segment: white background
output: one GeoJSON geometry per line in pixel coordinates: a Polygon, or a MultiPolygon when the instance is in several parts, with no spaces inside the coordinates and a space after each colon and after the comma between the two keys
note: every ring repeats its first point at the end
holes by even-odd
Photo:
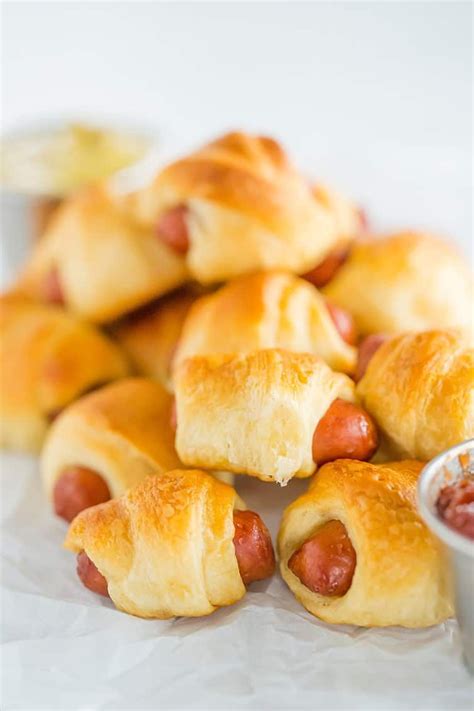
{"type": "Polygon", "coordinates": [[[228,128],[243,127],[280,136],[305,170],[348,192],[363,203],[379,228],[426,227],[456,239],[468,250],[472,228],[471,174],[472,136],[471,4],[467,3],[202,3],[38,3],[4,4],[3,57],[3,120],[5,130],[39,117],[90,115],[129,120],[163,131],[179,149],[228,128]]]}
{"type": "MultiPolygon", "coordinates": [[[[471,169],[472,142],[471,9],[468,3],[168,4],[112,3],[100,4],[15,3],[3,5],[2,98],[3,129],[9,130],[42,118],[89,116],[135,123],[163,133],[166,148],[179,150],[229,127],[261,130],[281,138],[305,170],[360,199],[379,228],[424,227],[446,234],[469,250],[472,226],[471,169]]],[[[473,689],[461,664],[458,631],[454,623],[423,631],[340,629],[319,623],[299,606],[278,577],[254,587],[243,602],[203,620],[182,620],[166,623],[142,621],[119,613],[77,584],[72,557],[59,548],[65,527],[51,517],[39,485],[35,463],[19,457],[7,457],[2,465],[4,686],[2,709],[166,709],[170,708],[321,709],[471,709],[473,689]]],[[[249,505],[258,508],[275,533],[281,508],[303,488],[296,482],[282,492],[248,480],[239,484],[249,505]]]]}

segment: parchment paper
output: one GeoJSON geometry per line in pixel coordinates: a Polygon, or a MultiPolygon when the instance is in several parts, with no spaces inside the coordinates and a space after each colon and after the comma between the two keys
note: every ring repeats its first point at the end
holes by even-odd
{"type": "MultiPolygon", "coordinates": [[[[242,602],[203,619],[178,619],[174,621],[144,621],[116,611],[110,602],[86,590],[76,578],[74,556],[60,548],[67,526],[53,516],[41,490],[36,460],[22,456],[3,456],[1,467],[2,523],[2,709],[78,709],[457,709],[473,709],[473,684],[462,663],[458,630],[455,621],[423,631],[409,631],[398,628],[379,630],[329,626],[314,619],[298,604],[277,574],[269,583],[254,584],[242,602]]],[[[285,489],[240,477],[236,485],[249,507],[259,511],[275,536],[282,508],[306,487],[306,482],[291,482],[285,489]]]]}

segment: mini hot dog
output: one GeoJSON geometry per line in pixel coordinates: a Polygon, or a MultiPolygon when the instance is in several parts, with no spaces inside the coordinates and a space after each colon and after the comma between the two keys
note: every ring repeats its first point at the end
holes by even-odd
{"type": "Polygon", "coordinates": [[[267,578],[273,574],[275,565],[274,553],[270,535],[267,528],[258,514],[247,510],[236,510],[233,515],[233,519],[235,530],[233,541],[240,574],[245,585],[255,581],[267,578]]]}
{"type": "Polygon", "coordinates": [[[321,288],[328,284],[348,257],[349,253],[349,248],[345,246],[335,248],[328,256],[315,267],[313,269],[302,275],[302,278],[311,283],[318,288],[321,288]]]}
{"type": "Polygon", "coordinates": [[[59,274],[58,269],[54,267],[45,274],[43,285],[43,299],[48,303],[55,305],[64,305],[64,296],[59,274]]]}
{"type": "Polygon", "coordinates": [[[337,306],[326,300],[326,305],[332,320],[334,323],[340,335],[344,341],[350,345],[355,345],[357,341],[357,332],[354,320],[348,311],[337,306]]]}
{"type": "MultiPolygon", "coordinates": [[[[267,528],[258,514],[247,510],[236,510],[233,515],[235,531],[233,541],[240,574],[245,585],[269,577],[273,574],[275,566],[275,558],[270,535],[267,528]]],[[[107,596],[108,592],[107,581],[83,550],[77,555],[77,573],[85,587],[96,593],[107,596]]]]}
{"type": "Polygon", "coordinates": [[[64,470],[54,485],[53,494],[53,505],[56,514],[68,522],[72,521],[78,513],[84,509],[105,502],[111,498],[110,491],[102,476],[89,468],[74,466],[64,470]]]}
{"type": "Polygon", "coordinates": [[[325,596],[341,596],[346,594],[350,587],[355,569],[356,563],[356,554],[343,523],[335,519],[324,524],[293,554],[288,562],[288,567],[310,591],[325,596]]]}
{"type": "Polygon", "coordinates": [[[372,334],[363,339],[359,346],[358,352],[358,356],[355,375],[355,381],[357,382],[364,376],[370,361],[378,349],[389,337],[389,336],[382,334],[372,334]]]}
{"type": "Polygon", "coordinates": [[[177,253],[183,255],[187,253],[190,245],[186,219],[188,212],[186,205],[179,205],[164,212],[160,217],[156,228],[156,232],[158,236],[163,242],[177,253]]]}
{"type": "Polygon", "coordinates": [[[81,551],[77,556],[77,564],[76,568],[77,574],[84,586],[93,592],[108,597],[108,585],[105,577],[100,572],[85,552],[81,551]]]}
{"type": "Polygon", "coordinates": [[[275,560],[270,534],[258,514],[238,508],[243,504],[232,487],[217,480],[205,472],[194,470],[175,470],[165,474],[149,477],[120,497],[83,511],[72,521],[65,543],[66,547],[77,554],[77,573],[84,585],[96,593],[109,595],[119,609],[143,617],[197,616],[210,613],[219,606],[232,604],[244,596],[247,584],[270,576],[274,573],[275,560]],[[113,525],[114,535],[109,535],[113,525]]]}
{"type": "Polygon", "coordinates": [[[316,464],[321,465],[327,462],[342,458],[349,458],[364,461],[369,460],[374,454],[378,446],[378,435],[376,426],[370,415],[361,407],[353,403],[338,398],[330,406],[319,422],[313,434],[313,458],[316,464]]]}

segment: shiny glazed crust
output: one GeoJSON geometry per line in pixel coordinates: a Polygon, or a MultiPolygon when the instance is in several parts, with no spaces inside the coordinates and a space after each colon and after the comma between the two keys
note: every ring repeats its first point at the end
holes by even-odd
{"type": "Polygon", "coordinates": [[[186,320],[174,361],[175,367],[189,356],[222,353],[241,353],[268,348],[282,348],[292,351],[313,353],[323,358],[332,369],[351,373],[355,367],[356,350],[343,341],[330,316],[325,301],[316,288],[299,278],[282,272],[264,272],[239,278],[210,295],[202,297],[193,305],[186,320]]]}
{"type": "Polygon", "coordinates": [[[154,231],[139,224],[124,207],[125,201],[116,199],[103,187],[96,187],[67,200],[58,211],[43,237],[38,243],[17,284],[17,289],[36,299],[43,300],[43,282],[51,269],[56,269],[68,309],[92,322],[108,322],[186,282],[188,277],[185,266],[181,258],[159,240],[154,231]]]}
{"type": "Polygon", "coordinates": [[[125,376],[129,368],[118,347],[95,327],[82,322],[58,308],[41,305],[16,296],[5,296],[0,299],[0,338],[1,446],[7,448],[34,452],[39,450],[50,422],[49,418],[91,388],[125,376]]]}
{"type": "Polygon", "coordinates": [[[142,190],[131,199],[132,208],[142,224],[149,226],[156,223],[160,214],[182,203],[188,207],[187,227],[190,239],[190,248],[185,258],[191,277],[204,284],[228,280],[242,274],[264,269],[279,268],[301,273],[311,268],[327,254],[338,239],[333,222],[326,209],[315,199],[307,182],[292,166],[280,145],[272,139],[235,132],[224,136],[165,168],[148,189],[142,190]]]}
{"type": "Polygon", "coordinates": [[[339,460],[323,466],[312,480],[308,492],[292,503],[284,513],[278,539],[281,574],[291,590],[307,610],[326,622],[367,626],[400,625],[406,627],[424,627],[440,623],[453,614],[446,578],[447,569],[436,540],[418,516],[416,500],[416,483],[423,464],[415,461],[404,461],[377,465],[351,460],[339,460]],[[326,597],[309,591],[290,570],[287,564],[292,554],[326,522],[334,519],[342,522],[346,527],[357,556],[357,563],[351,587],[345,595],[340,597],[326,597]]]}
{"type": "Polygon", "coordinates": [[[354,401],[354,384],[345,374],[333,372],[319,357],[278,350],[263,350],[241,355],[196,356],[185,361],[176,372],[175,383],[177,422],[176,448],[182,461],[189,465],[248,474],[266,481],[275,481],[284,485],[294,476],[310,476],[316,469],[312,456],[312,437],[317,424],[333,401],[339,397],[348,401],[354,401]]]}
{"type": "Polygon", "coordinates": [[[245,587],[240,576],[233,541],[234,531],[233,508],[245,508],[233,488],[200,471],[176,470],[160,476],[151,476],[119,498],[83,511],[71,523],[64,546],[75,553],[84,550],[107,580],[109,594],[117,608],[139,617],[164,619],[175,616],[198,616],[210,614],[218,607],[235,603],[245,595],[245,587]]]}
{"type": "Polygon", "coordinates": [[[52,426],[44,446],[41,458],[41,474],[48,497],[52,496],[54,485],[64,470],[72,466],[80,466],[94,470],[103,477],[113,497],[118,496],[150,474],[164,473],[181,465],[174,448],[174,433],[171,428],[170,419],[172,398],[158,383],[140,378],[127,378],[97,391],[79,400],[62,413],[52,426]]]}
{"type": "Polygon", "coordinates": [[[474,353],[469,335],[456,330],[399,334],[383,344],[373,357],[364,376],[357,386],[357,394],[362,404],[376,420],[382,436],[382,447],[378,457],[385,453],[387,458],[413,457],[423,460],[428,460],[457,443],[474,436],[474,353]]]}
{"type": "Polygon", "coordinates": [[[363,334],[380,332],[394,333],[406,330],[427,330],[431,328],[462,327],[470,325],[473,311],[473,287],[472,278],[465,262],[452,246],[428,234],[412,232],[407,232],[354,243],[349,257],[329,284],[323,289],[323,293],[336,304],[349,310],[354,317],[359,331],[363,334]]]}

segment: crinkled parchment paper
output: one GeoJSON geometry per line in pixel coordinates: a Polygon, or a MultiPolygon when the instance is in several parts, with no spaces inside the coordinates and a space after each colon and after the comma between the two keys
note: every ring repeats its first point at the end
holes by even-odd
{"type": "MultiPolygon", "coordinates": [[[[313,619],[295,600],[277,574],[270,583],[255,584],[242,602],[203,619],[178,619],[174,621],[146,621],[117,612],[109,602],[83,588],[76,577],[74,556],[61,548],[66,526],[52,516],[41,488],[36,460],[21,456],[3,456],[1,470],[2,530],[2,709],[76,709],[416,709],[473,709],[473,684],[462,663],[458,630],[455,622],[425,630],[409,631],[398,628],[373,630],[330,626],[313,619]]],[[[291,482],[285,489],[240,477],[236,485],[249,507],[259,511],[275,536],[282,508],[307,487],[305,482],[291,482]]]]}

